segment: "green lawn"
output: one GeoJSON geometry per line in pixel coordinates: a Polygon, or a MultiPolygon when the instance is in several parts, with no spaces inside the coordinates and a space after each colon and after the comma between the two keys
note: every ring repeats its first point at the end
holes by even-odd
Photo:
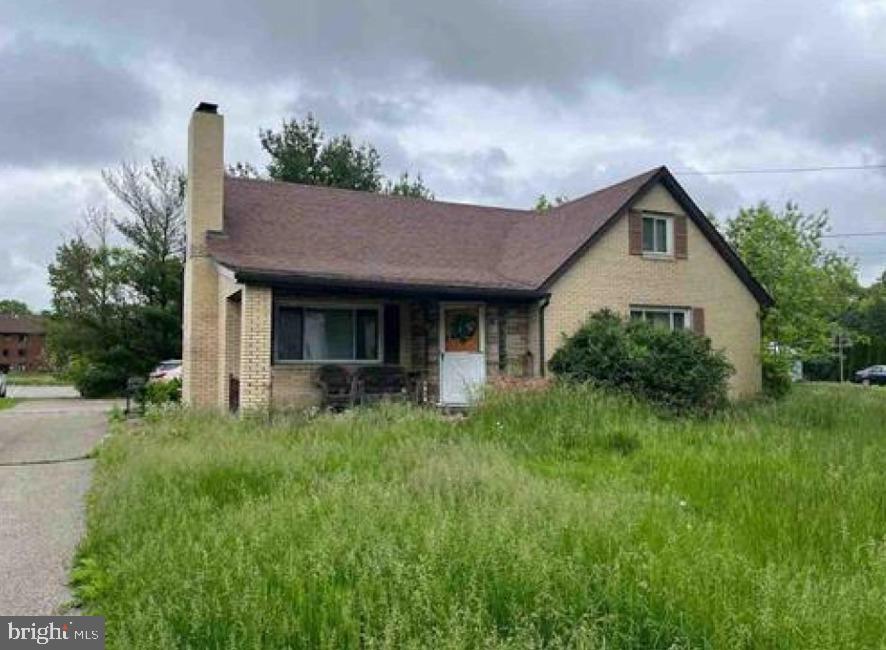
{"type": "Polygon", "coordinates": [[[625,400],[581,390],[558,389],[547,395],[498,396],[467,420],[443,420],[426,411],[392,408],[266,425],[193,415],[166,415],[135,431],[122,429],[101,451],[77,577],[87,612],[107,616],[109,648],[464,648],[469,647],[684,648],[884,648],[886,633],[886,390],[803,386],[783,403],[744,406],[712,421],[666,419],[625,400]]]}
{"type": "Polygon", "coordinates": [[[0,398],[0,411],[5,409],[10,408],[16,404],[18,400],[11,398],[0,398]]]}
{"type": "Polygon", "coordinates": [[[43,386],[64,385],[68,383],[54,374],[49,372],[13,372],[8,375],[8,381],[9,385],[31,386],[43,386]]]}

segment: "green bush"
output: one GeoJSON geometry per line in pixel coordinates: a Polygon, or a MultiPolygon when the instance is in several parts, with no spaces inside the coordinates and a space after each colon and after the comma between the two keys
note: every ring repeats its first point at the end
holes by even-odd
{"type": "Polygon", "coordinates": [[[178,403],[181,399],[181,388],[182,384],[181,380],[176,378],[169,381],[148,383],[143,390],[143,400],[144,404],[148,404],[157,405],[169,403],[178,403]]]}
{"type": "Polygon", "coordinates": [[[126,387],[127,377],[126,369],[116,366],[90,362],[83,359],[74,359],[70,365],[67,376],[72,382],[83,397],[88,398],[96,398],[122,395],[126,387]]]}
{"type": "Polygon", "coordinates": [[[592,315],[574,335],[565,339],[563,346],[554,353],[549,365],[551,371],[560,378],[575,382],[591,382],[631,393],[657,404],[679,412],[711,413],[727,403],[728,377],[734,371],[722,352],[713,350],[709,339],[684,330],[673,331],[654,327],[643,321],[626,321],[610,310],[603,310],[592,315]]]}
{"type": "Polygon", "coordinates": [[[790,391],[793,384],[791,374],[792,359],[787,355],[783,354],[778,354],[768,351],[764,351],[762,358],[763,389],[765,394],[776,399],[784,398],[790,391]]]}

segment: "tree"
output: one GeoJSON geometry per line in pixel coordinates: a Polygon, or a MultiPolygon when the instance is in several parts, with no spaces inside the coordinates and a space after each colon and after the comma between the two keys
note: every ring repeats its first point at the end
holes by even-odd
{"type": "MultiPolygon", "coordinates": [[[[396,180],[386,179],[381,171],[381,158],[375,147],[367,143],[356,145],[349,135],[338,135],[327,139],[317,119],[310,113],[300,123],[297,119],[284,120],[279,131],[264,129],[259,134],[262,148],[271,157],[266,169],[269,177],[273,180],[334,187],[433,200],[433,194],[419,175],[412,181],[406,171],[396,180]]],[[[242,178],[260,178],[258,171],[249,163],[238,162],[228,168],[228,174],[242,178]]]]}
{"type": "Polygon", "coordinates": [[[238,162],[228,166],[227,173],[230,176],[237,178],[260,179],[261,175],[254,165],[248,162],[238,162]]]}
{"type": "Polygon", "coordinates": [[[261,145],[271,158],[267,168],[269,176],[275,180],[376,192],[382,191],[383,177],[380,170],[380,157],[376,149],[370,144],[355,145],[348,135],[340,135],[327,140],[317,119],[310,112],[302,122],[295,120],[284,120],[279,133],[268,129],[260,132],[261,145]]]}
{"type": "Polygon", "coordinates": [[[549,200],[545,194],[541,194],[536,201],[534,208],[535,211],[542,213],[546,212],[569,201],[568,197],[564,195],[559,195],[554,197],[553,201],[549,200]]]}
{"type": "Polygon", "coordinates": [[[410,180],[409,172],[403,172],[396,181],[387,180],[384,189],[384,193],[389,195],[434,200],[434,195],[429,188],[425,185],[421,174],[418,174],[414,180],[410,180]]]}
{"type": "Polygon", "coordinates": [[[116,216],[106,208],[88,209],[74,236],[58,247],[54,261],[49,267],[54,313],[49,329],[49,348],[59,361],[73,370],[75,382],[86,395],[97,395],[120,391],[128,376],[143,374],[163,358],[179,357],[181,348],[181,313],[184,243],[184,220],[183,209],[185,181],[183,172],[159,158],[142,167],[126,164],[103,173],[106,185],[127,210],[116,216]],[[111,241],[113,233],[121,235],[124,245],[114,245],[111,241]]]}
{"type": "Polygon", "coordinates": [[[27,304],[21,301],[13,299],[2,299],[0,302],[0,314],[6,315],[23,316],[29,315],[32,313],[27,304]]]}
{"type": "Polygon", "coordinates": [[[729,243],[736,249],[755,277],[768,289],[776,304],[765,312],[763,320],[763,350],[768,350],[772,344],[791,351],[804,360],[832,354],[832,336],[835,326],[859,294],[855,265],[844,255],[824,247],[822,237],[830,227],[827,213],[803,214],[795,204],[788,203],[783,211],[776,212],[763,202],[756,206],[740,210],[739,214],[726,222],[725,233],[729,243]]]}
{"type": "Polygon", "coordinates": [[[858,328],[870,337],[876,337],[886,341],[886,271],[884,271],[880,278],[864,291],[858,309],[860,316],[858,328]]]}

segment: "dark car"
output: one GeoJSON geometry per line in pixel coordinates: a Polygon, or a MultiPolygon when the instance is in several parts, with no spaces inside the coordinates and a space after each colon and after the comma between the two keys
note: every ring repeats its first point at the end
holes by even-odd
{"type": "Polygon", "coordinates": [[[856,372],[853,377],[853,381],[857,383],[879,385],[886,385],[886,365],[874,365],[856,372]]]}

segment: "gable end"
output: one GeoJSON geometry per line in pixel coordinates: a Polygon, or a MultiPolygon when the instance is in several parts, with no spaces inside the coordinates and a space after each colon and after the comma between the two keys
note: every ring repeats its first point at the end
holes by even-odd
{"type": "MultiPolygon", "coordinates": [[[[685,212],[731,269],[747,288],[761,306],[765,308],[772,306],[774,301],[767,291],[754,277],[738,255],[680,185],[664,165],[635,191],[612,215],[545,280],[539,289],[546,291],[611,228],[614,223],[622,216],[629,218],[633,206],[657,183],[661,183],[685,212]]],[[[685,248],[677,258],[686,258],[685,248]]]]}

